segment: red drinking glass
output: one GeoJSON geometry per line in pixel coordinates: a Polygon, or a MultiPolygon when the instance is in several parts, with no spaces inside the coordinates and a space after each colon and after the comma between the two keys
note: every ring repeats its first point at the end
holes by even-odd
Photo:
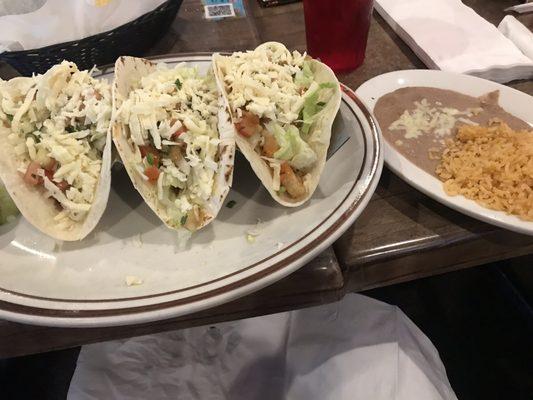
{"type": "Polygon", "coordinates": [[[329,66],[336,72],[342,72],[355,69],[361,65],[364,59],[373,4],[373,0],[304,0],[304,6],[307,46],[308,53],[314,58],[318,58],[329,66]]]}

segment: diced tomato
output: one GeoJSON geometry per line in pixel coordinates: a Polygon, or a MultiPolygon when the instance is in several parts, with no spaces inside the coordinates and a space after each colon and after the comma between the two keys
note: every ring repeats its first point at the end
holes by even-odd
{"type": "MultiPolygon", "coordinates": [[[[70,186],[67,181],[63,180],[59,182],[54,181],[53,179],[55,171],[56,170],[51,170],[45,169],[44,173],[47,178],[59,188],[63,192],[67,190],[70,186]]],[[[42,183],[41,181],[38,183],[42,183]]]]}
{"type": "MultiPolygon", "coordinates": [[[[50,161],[49,161],[44,169],[44,173],[45,177],[57,186],[63,192],[67,190],[70,186],[67,181],[63,180],[59,182],[54,181],[54,175],[57,170],[58,164],[58,162],[54,159],[50,159],[50,161]]],[[[38,183],[41,184],[43,183],[43,179],[39,176],[38,177],[38,183]]]]}
{"type": "Polygon", "coordinates": [[[24,181],[29,184],[31,185],[35,185],[39,184],[41,179],[40,178],[37,174],[37,170],[41,168],[39,163],[34,161],[29,164],[24,176],[24,181]]]}
{"type": "Polygon", "coordinates": [[[45,176],[51,181],[53,181],[53,178],[55,171],[46,169],[44,171],[45,176]]]}
{"type": "Polygon", "coordinates": [[[257,132],[260,127],[259,123],[260,121],[258,116],[250,112],[245,111],[242,115],[241,120],[235,124],[236,127],[239,134],[245,137],[251,137],[257,132]]]}
{"type": "Polygon", "coordinates": [[[177,131],[172,134],[171,138],[173,141],[177,141],[177,140],[183,133],[187,132],[187,129],[183,124],[177,131]]]}
{"type": "Polygon", "coordinates": [[[144,172],[150,181],[157,181],[158,178],[160,173],[158,168],[154,166],[150,166],[146,168],[144,172]]]}
{"type": "Polygon", "coordinates": [[[143,158],[149,153],[154,153],[158,151],[152,146],[150,145],[141,145],[143,146],[139,146],[139,148],[141,155],[143,158]]]}
{"type": "Polygon", "coordinates": [[[149,154],[151,154],[152,160],[153,161],[152,165],[158,168],[159,164],[160,155],[159,157],[159,151],[152,146],[150,145],[145,145],[143,146],[139,146],[140,154],[141,152],[141,157],[145,157],[149,154]]]}
{"type": "Polygon", "coordinates": [[[53,177],[57,169],[58,163],[55,159],[51,158],[44,168],[44,172],[46,177],[51,181],[53,181],[53,177]]]}
{"type": "Polygon", "coordinates": [[[67,181],[63,180],[59,183],[55,182],[54,183],[61,191],[65,192],[70,186],[67,181]]]}

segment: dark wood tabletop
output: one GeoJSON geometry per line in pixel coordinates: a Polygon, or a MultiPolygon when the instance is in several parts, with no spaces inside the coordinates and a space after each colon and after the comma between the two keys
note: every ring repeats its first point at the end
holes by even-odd
{"type": "MultiPolygon", "coordinates": [[[[272,286],[228,304],[186,317],[129,327],[78,329],[45,328],[0,321],[0,358],[46,351],[102,341],[270,313],[338,300],[348,291],[363,290],[495,261],[533,253],[533,238],[503,230],[462,215],[434,201],[407,185],[385,167],[375,194],[366,209],[353,226],[328,250],[297,272],[272,286]]],[[[279,41],[294,49],[305,50],[305,29],[301,3],[263,9],[253,0],[246,1],[247,17],[213,21],[205,20],[201,0],[185,0],[170,30],[150,51],[149,55],[182,52],[228,51],[251,49],[265,41],[279,41]]],[[[338,79],[354,89],[367,80],[382,73],[401,69],[424,68],[423,64],[378,15],[374,15],[371,25],[365,63],[354,72],[340,75],[338,79]]],[[[497,24],[504,16],[503,9],[516,2],[509,0],[465,0],[466,4],[472,7],[490,22],[497,24]]],[[[512,87],[533,95],[533,81],[511,83],[512,87]]],[[[8,73],[0,70],[0,76],[7,77],[8,73]]],[[[521,16],[529,24],[531,20],[521,16]]]]}

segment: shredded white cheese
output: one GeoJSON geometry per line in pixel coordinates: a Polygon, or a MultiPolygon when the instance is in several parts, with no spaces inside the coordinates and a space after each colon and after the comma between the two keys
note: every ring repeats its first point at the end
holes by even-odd
{"type": "Polygon", "coordinates": [[[128,287],[133,286],[137,286],[143,284],[144,282],[142,278],[132,275],[130,276],[126,276],[125,278],[125,282],[128,287]]]}
{"type": "Polygon", "coordinates": [[[459,121],[471,125],[475,123],[463,116],[473,116],[480,111],[476,108],[469,108],[463,111],[449,107],[443,107],[437,103],[433,106],[429,103],[427,99],[423,99],[419,102],[414,102],[415,108],[410,112],[407,110],[395,121],[389,126],[389,130],[401,130],[405,131],[404,136],[407,139],[415,139],[426,133],[433,132],[439,136],[446,136],[451,134],[455,124],[459,121]]]}
{"type": "Polygon", "coordinates": [[[300,71],[305,60],[306,54],[302,54],[296,51],[292,53],[283,46],[278,44],[268,43],[258,47],[252,51],[234,53],[229,57],[220,57],[219,66],[223,72],[229,99],[233,111],[239,115],[241,107],[261,117],[265,117],[283,124],[289,124],[298,119],[298,114],[303,104],[302,94],[299,87],[294,81],[294,75],[300,71]]]}

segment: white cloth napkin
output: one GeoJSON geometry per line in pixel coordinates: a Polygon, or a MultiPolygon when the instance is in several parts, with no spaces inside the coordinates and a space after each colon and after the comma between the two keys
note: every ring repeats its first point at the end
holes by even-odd
{"type": "MultiPolygon", "coordinates": [[[[503,19],[498,26],[498,30],[504,35],[512,41],[522,52],[525,55],[533,61],[533,32],[530,30],[513,16],[507,15],[503,19]]],[[[532,5],[533,8],[533,2],[532,5]]]]}
{"type": "MultiPolygon", "coordinates": [[[[519,13],[527,13],[533,11],[533,3],[529,2],[524,4],[520,4],[506,8],[504,11],[508,12],[513,11],[519,13]]],[[[532,0],[528,0],[526,1],[530,1],[532,0]]]]}
{"type": "Polygon", "coordinates": [[[527,57],[507,38],[494,26],[458,0],[376,0],[375,5],[377,11],[428,67],[458,73],[471,74],[502,83],[517,79],[526,79],[533,78],[533,61],[527,57]]]}
{"type": "Polygon", "coordinates": [[[397,308],[361,295],[351,294],[338,303],[261,317],[112,342],[83,346],[68,394],[68,400],[154,399],[307,400],[414,400],[448,400],[457,399],[448,381],[444,367],[436,350],[426,336],[397,308]]]}
{"type": "MultiPolygon", "coordinates": [[[[29,13],[16,15],[8,15],[0,17],[0,52],[35,49],[54,44],[77,40],[113,29],[133,20],[146,13],[152,11],[166,0],[145,0],[141,1],[121,0],[98,1],[92,0],[47,0],[45,4],[36,10],[29,13]],[[95,5],[100,3],[105,5],[95,5]]],[[[43,4],[42,0],[34,0],[43,4]]]]}

